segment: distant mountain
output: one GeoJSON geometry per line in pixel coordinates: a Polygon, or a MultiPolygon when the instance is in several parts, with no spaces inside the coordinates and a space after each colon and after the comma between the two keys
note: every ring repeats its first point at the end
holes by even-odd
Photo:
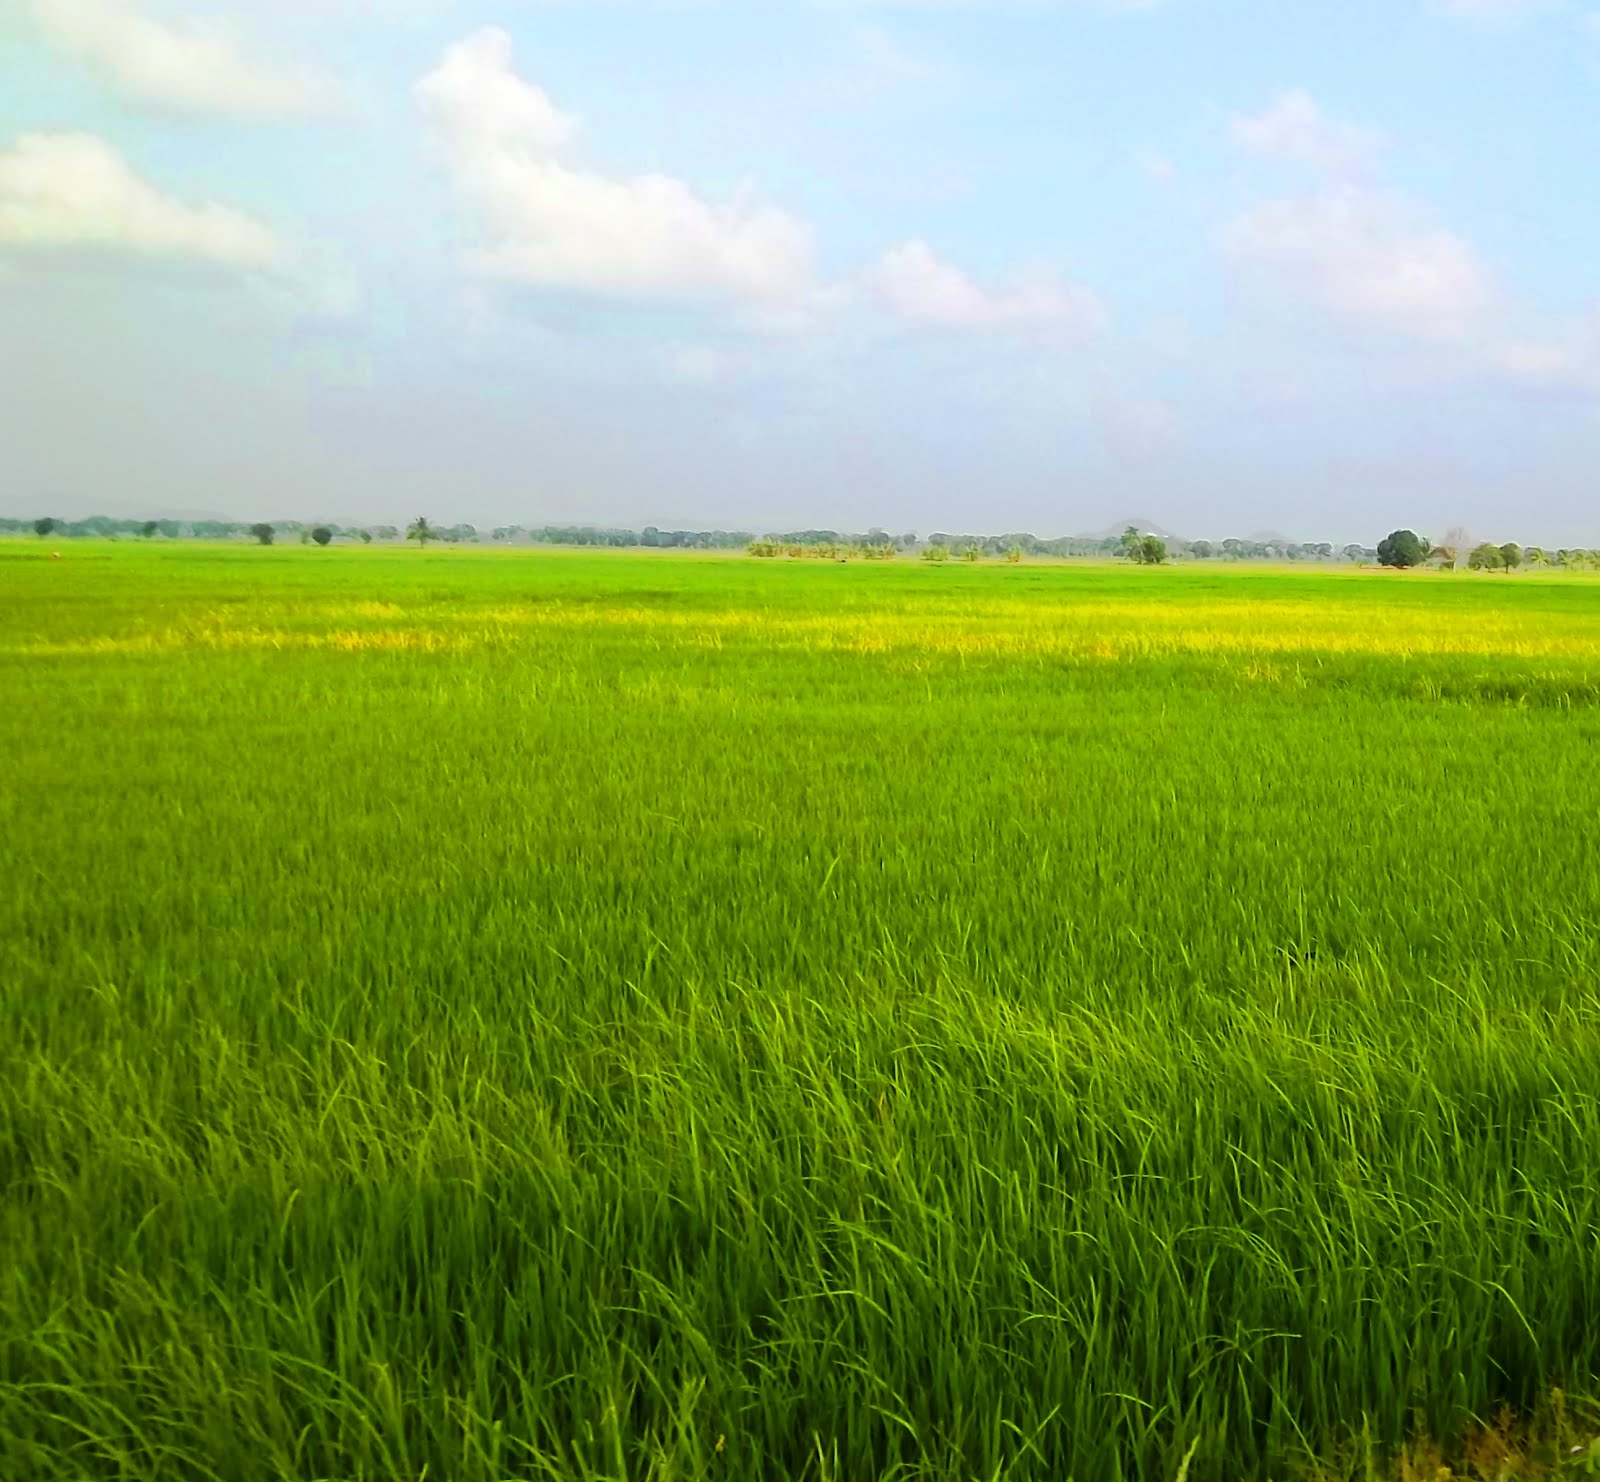
{"type": "Polygon", "coordinates": [[[1131,526],[1136,528],[1141,535],[1153,534],[1167,540],[1182,539],[1175,532],[1164,527],[1147,516],[1136,514],[1116,521],[1102,530],[1081,535],[1074,538],[1096,541],[1118,538],[1131,526]]]}

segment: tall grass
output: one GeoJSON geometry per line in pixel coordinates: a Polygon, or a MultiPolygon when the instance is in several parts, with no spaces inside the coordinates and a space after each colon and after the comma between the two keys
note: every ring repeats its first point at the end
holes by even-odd
{"type": "Polygon", "coordinates": [[[1279,1477],[1358,1432],[1373,1456],[1561,1390],[1600,1393],[1600,766],[1600,583],[1048,567],[792,566],[687,558],[71,547],[58,563],[0,544],[0,1252],[0,1474],[8,1478],[252,1479],[1173,1479],[1279,1477]]]}

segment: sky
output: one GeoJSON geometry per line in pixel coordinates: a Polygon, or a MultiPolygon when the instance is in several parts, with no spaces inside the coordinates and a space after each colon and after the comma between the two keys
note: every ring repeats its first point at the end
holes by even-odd
{"type": "Polygon", "coordinates": [[[413,0],[0,0],[0,515],[214,512],[237,518],[709,527],[1081,532],[1137,515],[1193,537],[1256,533],[1371,543],[1396,525],[1550,544],[1600,545],[1600,0],[413,0]]]}

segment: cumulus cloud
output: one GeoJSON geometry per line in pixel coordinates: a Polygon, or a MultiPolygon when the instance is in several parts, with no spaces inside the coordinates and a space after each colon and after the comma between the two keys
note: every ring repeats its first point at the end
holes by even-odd
{"type": "Polygon", "coordinates": [[[438,66],[418,83],[414,95],[483,240],[470,256],[471,266],[484,273],[530,283],[603,295],[732,301],[760,305],[797,301],[811,291],[814,248],[808,228],[794,217],[745,195],[723,205],[705,200],[684,182],[664,174],[616,177],[574,164],[569,157],[577,125],[539,88],[513,72],[511,39],[504,31],[487,27],[449,48],[438,66]]]}
{"type": "Polygon", "coordinates": [[[1224,231],[1223,248],[1247,287],[1282,293],[1334,316],[1415,339],[1444,342],[1467,340],[1495,298],[1491,275],[1470,243],[1431,220],[1403,195],[1388,190],[1342,185],[1310,195],[1268,202],[1238,217],[1224,231]]]}
{"type": "Polygon", "coordinates": [[[1043,328],[1077,338],[1090,336],[1102,327],[1107,316],[1099,299],[1090,291],[1046,273],[999,288],[984,287],[959,268],[939,258],[924,241],[911,240],[887,251],[868,276],[868,285],[888,309],[910,323],[951,330],[980,331],[1022,327],[1043,328]]]}
{"type": "Polygon", "coordinates": [[[248,57],[228,35],[196,26],[164,22],[140,13],[131,0],[33,0],[33,10],[48,39],[62,51],[85,62],[127,96],[174,111],[239,118],[274,119],[324,114],[340,105],[336,88],[307,71],[275,69],[248,57]]]}
{"type": "Polygon", "coordinates": [[[136,173],[109,143],[89,134],[28,134],[0,153],[0,244],[31,248],[90,248],[205,261],[240,268],[269,268],[285,256],[279,241],[265,225],[238,211],[215,204],[193,206],[166,196],[136,173]]]}
{"type": "Polygon", "coordinates": [[[1236,146],[1252,154],[1305,166],[1328,174],[1341,175],[1358,172],[1369,165],[1386,144],[1385,136],[1377,131],[1327,118],[1309,92],[1301,88],[1285,92],[1259,115],[1234,115],[1229,121],[1229,135],[1236,146]]]}

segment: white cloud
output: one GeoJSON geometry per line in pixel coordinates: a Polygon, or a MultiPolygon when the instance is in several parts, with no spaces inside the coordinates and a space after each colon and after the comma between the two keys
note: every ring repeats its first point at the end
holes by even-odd
{"type": "Polygon", "coordinates": [[[437,68],[417,83],[416,98],[464,199],[472,209],[483,241],[469,260],[481,272],[531,283],[606,295],[731,300],[754,304],[793,302],[810,293],[814,251],[808,227],[786,213],[744,196],[727,204],[709,203],[678,179],[661,174],[614,178],[564,160],[577,126],[542,90],[512,72],[512,41],[504,31],[488,27],[449,48],[437,68]]]}
{"type": "Polygon", "coordinates": [[[938,258],[927,243],[914,239],[887,251],[868,276],[868,285],[890,310],[908,322],[952,330],[981,331],[1018,327],[1045,328],[1079,338],[1096,333],[1106,321],[1105,309],[1093,292],[1044,273],[1000,289],[986,288],[957,267],[938,258]]]}
{"type": "Polygon", "coordinates": [[[1156,151],[1144,150],[1135,155],[1135,161],[1141,171],[1150,182],[1160,187],[1169,187],[1177,182],[1177,169],[1171,158],[1156,151]]]}
{"type": "Polygon", "coordinates": [[[168,23],[141,14],[132,0],[32,0],[35,15],[53,45],[88,64],[128,96],[176,111],[240,118],[284,118],[322,114],[335,110],[339,102],[335,87],[306,71],[273,69],[246,56],[229,36],[191,24],[168,23]]]}
{"type": "Polygon", "coordinates": [[[1521,16],[1549,8],[1552,0],[1435,0],[1436,8],[1452,15],[1473,18],[1504,18],[1521,16]]]}
{"type": "Polygon", "coordinates": [[[1307,90],[1295,89],[1284,93],[1262,114],[1249,116],[1235,115],[1229,121],[1229,133],[1236,146],[1254,154],[1305,166],[1338,176],[1362,170],[1387,145],[1382,133],[1326,117],[1307,90]]]}
{"type": "Polygon", "coordinates": [[[163,194],[136,173],[112,146],[96,136],[85,134],[29,134],[0,153],[0,243],[35,248],[95,248],[207,261],[242,268],[269,268],[283,259],[281,244],[266,226],[241,212],[214,204],[191,206],[163,194]]]}
{"type": "Polygon", "coordinates": [[[1561,341],[1518,341],[1501,346],[1496,353],[1495,362],[1500,370],[1514,380],[1536,386],[1566,386],[1588,371],[1590,357],[1579,345],[1561,341]]]}
{"type": "Polygon", "coordinates": [[[1488,356],[1491,370],[1525,390],[1562,395],[1594,396],[1600,389],[1600,308],[1595,308],[1542,334],[1506,339],[1492,347],[1488,356]]]}
{"type": "Polygon", "coordinates": [[[1224,250],[1248,286],[1281,293],[1329,314],[1416,339],[1444,342],[1469,339],[1495,297],[1490,273],[1468,241],[1431,221],[1407,198],[1393,191],[1343,185],[1311,195],[1267,202],[1234,220],[1223,233],[1224,250]]]}
{"type": "Polygon", "coordinates": [[[910,50],[881,25],[862,25],[854,34],[855,48],[860,61],[870,74],[885,82],[923,81],[940,77],[948,70],[944,65],[910,50]]]}

